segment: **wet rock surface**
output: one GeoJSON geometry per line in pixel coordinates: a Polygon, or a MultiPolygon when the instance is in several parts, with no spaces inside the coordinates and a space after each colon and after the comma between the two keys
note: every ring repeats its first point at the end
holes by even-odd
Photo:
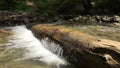
{"type": "Polygon", "coordinates": [[[71,63],[78,67],[87,68],[119,68],[120,64],[120,58],[119,60],[120,54],[120,46],[119,48],[120,42],[111,40],[104,39],[98,38],[88,35],[85,34],[79,31],[73,30],[66,28],[53,25],[36,25],[32,27],[32,30],[35,36],[40,39],[40,38],[49,37],[49,39],[51,39],[55,41],[60,44],[63,49],[64,57],[71,63]]]}

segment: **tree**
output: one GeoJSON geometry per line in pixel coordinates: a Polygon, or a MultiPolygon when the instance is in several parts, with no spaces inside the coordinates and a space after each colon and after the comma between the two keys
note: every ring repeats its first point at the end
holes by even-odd
{"type": "Polygon", "coordinates": [[[15,5],[15,0],[0,0],[0,10],[8,10],[12,9],[15,5]]]}

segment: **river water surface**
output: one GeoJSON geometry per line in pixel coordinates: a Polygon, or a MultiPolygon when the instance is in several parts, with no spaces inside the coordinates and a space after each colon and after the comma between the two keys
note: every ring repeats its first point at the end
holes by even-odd
{"type": "Polygon", "coordinates": [[[15,27],[9,27],[5,28],[8,29],[14,33],[14,35],[10,36],[9,39],[8,43],[4,44],[5,48],[0,54],[0,68],[70,68],[70,66],[69,66],[67,61],[65,61],[62,57],[63,51],[61,47],[57,44],[56,44],[53,42],[46,42],[47,38],[42,40],[37,40],[39,39],[35,38],[31,31],[29,30],[24,26],[17,26],[15,27]]]}

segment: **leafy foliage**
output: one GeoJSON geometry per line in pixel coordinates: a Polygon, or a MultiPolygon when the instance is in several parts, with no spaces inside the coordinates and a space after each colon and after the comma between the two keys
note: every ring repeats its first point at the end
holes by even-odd
{"type": "Polygon", "coordinates": [[[120,12],[120,0],[27,0],[30,1],[34,2],[35,6],[33,7],[31,7],[26,5],[26,0],[0,0],[0,10],[8,10],[23,11],[32,11],[39,12],[45,14],[116,14],[120,12]]]}

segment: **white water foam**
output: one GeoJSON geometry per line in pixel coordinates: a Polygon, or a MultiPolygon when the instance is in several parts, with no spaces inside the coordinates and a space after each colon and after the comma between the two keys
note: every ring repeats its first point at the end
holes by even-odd
{"type": "Polygon", "coordinates": [[[55,54],[60,57],[63,57],[63,50],[61,46],[60,48],[60,45],[53,42],[55,41],[51,41],[49,38],[45,38],[41,40],[41,42],[43,46],[54,54],[55,54]]]}
{"type": "MultiPolygon", "coordinates": [[[[45,42],[42,42],[40,41],[36,38],[34,36],[30,30],[29,30],[24,26],[15,26],[17,27],[12,27],[11,30],[14,34],[14,35],[10,37],[10,41],[8,41],[14,44],[12,47],[15,48],[21,48],[25,49],[24,55],[22,56],[25,56],[21,59],[18,60],[33,59],[38,58],[40,59],[36,59],[43,62],[44,62],[48,64],[52,64],[61,65],[61,64],[66,65],[66,61],[65,60],[50,52],[50,51],[43,47],[43,45],[48,45],[50,44],[45,44],[45,42]]],[[[42,41],[44,41],[43,39],[42,41]]]]}

